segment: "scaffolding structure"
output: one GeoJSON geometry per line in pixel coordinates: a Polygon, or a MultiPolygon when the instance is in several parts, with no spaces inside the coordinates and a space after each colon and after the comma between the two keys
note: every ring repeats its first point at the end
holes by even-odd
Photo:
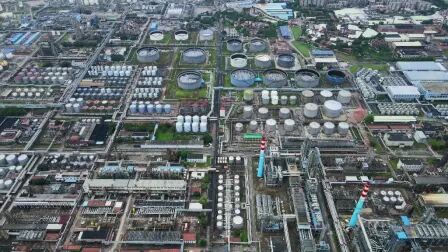
{"type": "Polygon", "coordinates": [[[256,194],[257,217],[258,225],[260,231],[265,232],[274,232],[282,230],[284,227],[280,209],[280,200],[277,196],[274,201],[271,196],[264,194],[256,194]]]}

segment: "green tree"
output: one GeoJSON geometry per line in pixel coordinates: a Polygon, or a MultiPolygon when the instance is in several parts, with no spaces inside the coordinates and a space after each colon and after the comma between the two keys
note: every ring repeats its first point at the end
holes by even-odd
{"type": "Polygon", "coordinates": [[[203,144],[207,146],[208,145],[213,142],[213,137],[208,133],[206,133],[203,137],[203,144]]]}
{"type": "Polygon", "coordinates": [[[239,235],[241,242],[248,242],[248,234],[246,230],[242,230],[244,231],[241,231],[240,235],[239,235]]]}
{"type": "Polygon", "coordinates": [[[364,123],[369,124],[373,123],[374,121],[374,116],[373,114],[369,114],[365,117],[364,122],[364,123]]]}
{"type": "Polygon", "coordinates": [[[201,247],[205,247],[207,245],[207,241],[203,239],[202,238],[199,242],[199,246],[201,247]]]}
{"type": "Polygon", "coordinates": [[[208,199],[207,196],[203,196],[199,199],[199,203],[203,204],[201,205],[206,205],[208,203],[208,199]]]}

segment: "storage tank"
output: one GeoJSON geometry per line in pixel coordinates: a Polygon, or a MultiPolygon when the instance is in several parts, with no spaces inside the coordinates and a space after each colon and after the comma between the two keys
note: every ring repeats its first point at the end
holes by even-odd
{"type": "Polygon", "coordinates": [[[158,48],[152,47],[144,47],[137,50],[137,60],[141,63],[151,63],[156,61],[159,60],[160,56],[160,53],[158,48]]]}
{"type": "Polygon", "coordinates": [[[270,69],[263,72],[263,84],[267,85],[267,86],[276,88],[286,86],[288,78],[287,73],[281,70],[277,69],[270,69]]]}
{"type": "Polygon", "coordinates": [[[188,32],[189,31],[183,30],[179,30],[174,33],[174,37],[176,41],[184,41],[188,40],[189,37],[188,32]]]}
{"type": "Polygon", "coordinates": [[[323,90],[319,92],[321,93],[320,94],[322,101],[330,100],[333,96],[333,93],[331,91],[327,90],[323,90]]]}
{"type": "Polygon", "coordinates": [[[7,156],[6,157],[6,161],[8,165],[15,165],[17,162],[17,156],[15,154],[11,154],[7,156]]]}
{"type": "Polygon", "coordinates": [[[199,40],[202,41],[212,41],[213,39],[213,31],[210,29],[202,29],[204,30],[200,30],[199,35],[199,40]]]}
{"type": "Polygon", "coordinates": [[[164,36],[162,32],[160,31],[154,31],[152,32],[151,32],[149,37],[151,41],[159,41],[163,40],[164,36]]]}
{"type": "Polygon", "coordinates": [[[317,104],[313,103],[306,103],[304,107],[304,116],[308,118],[315,118],[318,114],[318,110],[319,108],[317,104]]]}
{"type": "Polygon", "coordinates": [[[269,55],[265,54],[258,54],[260,55],[256,55],[254,61],[255,66],[259,68],[267,68],[271,67],[272,63],[271,57],[269,55]]]}
{"type": "Polygon", "coordinates": [[[73,112],[76,113],[80,113],[81,111],[80,112],[81,108],[80,110],[80,104],[76,103],[77,104],[73,104],[73,112]]]}
{"type": "Polygon", "coordinates": [[[327,117],[334,118],[338,117],[341,115],[342,111],[342,106],[340,102],[333,100],[329,100],[324,103],[324,113],[327,117]]]}
{"type": "Polygon", "coordinates": [[[339,134],[344,136],[348,134],[349,128],[349,124],[345,122],[340,122],[338,125],[338,132],[339,134]]]}
{"type": "Polygon", "coordinates": [[[66,104],[65,105],[65,111],[68,113],[73,113],[73,104],[69,103],[68,103],[66,104]]]}
{"type": "Polygon", "coordinates": [[[254,84],[255,82],[255,74],[251,70],[245,69],[238,69],[231,72],[231,84],[236,87],[242,87],[240,88],[247,87],[248,87],[254,84]]]}
{"type": "Polygon", "coordinates": [[[244,221],[242,217],[240,216],[234,216],[232,220],[232,227],[235,229],[242,229],[244,224],[244,221]]]}
{"type": "Polygon", "coordinates": [[[176,128],[176,132],[179,133],[183,132],[183,122],[178,122],[180,121],[176,122],[175,126],[176,128]]]}
{"type": "Polygon", "coordinates": [[[288,108],[282,107],[284,108],[280,108],[279,113],[279,118],[282,119],[286,119],[290,117],[291,115],[290,109],[288,108]]]}
{"type": "Polygon", "coordinates": [[[314,98],[314,92],[310,90],[305,90],[301,92],[302,100],[303,103],[308,103],[313,102],[314,98]]]}
{"type": "Polygon", "coordinates": [[[297,103],[297,96],[294,95],[289,97],[289,101],[290,105],[296,105],[297,103]]]}
{"type": "Polygon", "coordinates": [[[182,54],[182,59],[184,63],[191,64],[200,64],[205,63],[206,59],[206,51],[200,48],[188,48],[190,49],[186,49],[182,54]]]}
{"type": "Polygon", "coordinates": [[[203,132],[207,132],[207,122],[201,122],[200,125],[200,132],[205,133],[203,132]]]}
{"type": "Polygon", "coordinates": [[[5,188],[5,181],[2,179],[0,179],[0,190],[6,189],[5,188]]]}
{"type": "Polygon", "coordinates": [[[268,109],[264,107],[260,107],[258,110],[258,115],[261,119],[265,119],[268,118],[269,114],[269,110],[268,109]]]}
{"type": "Polygon", "coordinates": [[[338,101],[342,104],[349,104],[351,100],[352,95],[350,91],[344,90],[340,90],[338,93],[337,97],[337,101],[338,101]]]}
{"type": "Polygon", "coordinates": [[[284,129],[286,132],[290,132],[294,130],[295,126],[295,121],[292,119],[286,119],[284,122],[284,129]]]}
{"type": "Polygon", "coordinates": [[[227,43],[226,47],[229,52],[237,52],[242,50],[243,48],[243,44],[241,40],[239,39],[230,39],[226,41],[228,42],[227,43]]]}
{"type": "Polygon", "coordinates": [[[170,104],[166,104],[164,105],[163,106],[163,112],[168,114],[171,113],[171,105],[170,104]]]}
{"type": "Polygon", "coordinates": [[[130,112],[134,114],[137,113],[137,105],[135,104],[131,104],[130,107],[130,112]]]}
{"type": "Polygon", "coordinates": [[[6,164],[6,155],[2,154],[0,154],[0,166],[2,166],[6,164]]]}
{"type": "Polygon", "coordinates": [[[246,55],[241,53],[236,53],[230,56],[230,65],[235,68],[243,68],[247,66],[247,62],[248,60],[246,55]]]}
{"type": "Polygon", "coordinates": [[[192,125],[192,132],[197,133],[199,132],[199,122],[193,122],[192,125]]]}
{"type": "Polygon", "coordinates": [[[247,119],[252,117],[253,113],[253,107],[251,106],[244,106],[243,109],[243,118],[246,118],[247,119]]]}
{"type": "Polygon", "coordinates": [[[146,112],[146,105],[144,104],[139,104],[138,107],[138,112],[143,114],[144,113],[146,112]]]}
{"type": "Polygon", "coordinates": [[[254,98],[254,93],[252,89],[245,89],[243,93],[243,100],[246,102],[251,102],[254,98]]]}
{"type": "Polygon", "coordinates": [[[236,122],[235,127],[236,132],[242,132],[243,128],[244,127],[242,123],[237,123],[236,122]]]}
{"type": "Polygon", "coordinates": [[[203,81],[201,73],[197,71],[185,71],[178,75],[177,80],[178,86],[183,89],[186,90],[193,90],[201,88],[203,85],[204,81],[203,81]]]}
{"type": "Polygon", "coordinates": [[[20,155],[19,155],[17,159],[20,165],[25,166],[29,159],[27,155],[26,154],[22,154],[20,155]]]}
{"type": "Polygon", "coordinates": [[[249,129],[252,131],[256,131],[258,129],[258,125],[257,121],[253,120],[251,121],[250,121],[249,125],[249,129]]]}
{"type": "Polygon", "coordinates": [[[157,104],[156,107],[156,113],[160,114],[161,113],[163,112],[163,106],[161,104],[157,104]]]}
{"type": "Polygon", "coordinates": [[[304,88],[310,88],[317,87],[319,84],[320,78],[320,74],[316,71],[309,69],[301,69],[295,72],[295,81],[298,86],[304,88]]]}
{"type": "Polygon", "coordinates": [[[184,130],[184,132],[189,133],[187,132],[191,132],[191,122],[184,122],[183,126],[184,130]]]}
{"type": "Polygon", "coordinates": [[[217,221],[216,224],[216,226],[218,230],[222,230],[224,228],[223,223],[222,221],[217,221]]]}
{"type": "Polygon", "coordinates": [[[295,63],[295,59],[294,55],[290,54],[280,54],[277,59],[277,64],[279,67],[286,68],[290,68],[294,67],[295,63]]]}
{"type": "Polygon", "coordinates": [[[283,94],[280,98],[280,104],[283,105],[287,105],[288,103],[288,96],[284,95],[283,94]]]}
{"type": "Polygon", "coordinates": [[[249,51],[254,52],[261,52],[265,50],[266,48],[266,42],[264,40],[257,38],[255,38],[251,40],[249,44],[249,51]]]}
{"type": "Polygon", "coordinates": [[[200,117],[200,122],[207,122],[208,118],[206,115],[204,115],[200,117]]]}
{"type": "Polygon", "coordinates": [[[320,124],[316,122],[311,122],[308,126],[308,133],[311,135],[315,136],[319,134],[320,132],[320,124]]]}
{"type": "Polygon", "coordinates": [[[329,70],[327,73],[327,79],[330,83],[331,84],[336,85],[340,85],[344,83],[346,76],[346,75],[343,71],[339,70],[329,70]]]}
{"type": "Polygon", "coordinates": [[[335,129],[335,125],[331,122],[325,122],[323,126],[323,130],[326,135],[330,135],[334,133],[335,129]]]}
{"type": "Polygon", "coordinates": [[[276,128],[277,123],[275,119],[270,119],[266,120],[266,129],[264,129],[268,132],[273,132],[277,129],[276,128]]]}

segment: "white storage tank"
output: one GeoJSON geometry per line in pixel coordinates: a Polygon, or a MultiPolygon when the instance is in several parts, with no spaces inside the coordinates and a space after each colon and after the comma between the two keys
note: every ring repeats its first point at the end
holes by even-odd
{"type": "Polygon", "coordinates": [[[267,120],[266,121],[266,131],[271,132],[275,131],[276,129],[276,127],[277,123],[275,119],[269,119],[267,120]]]}
{"type": "Polygon", "coordinates": [[[340,122],[338,125],[338,132],[340,135],[344,135],[344,136],[348,134],[349,130],[349,124],[345,122],[340,122]]]}
{"type": "Polygon", "coordinates": [[[324,133],[327,135],[330,135],[334,133],[335,127],[334,123],[330,122],[325,122],[323,126],[324,133]]]}
{"type": "Polygon", "coordinates": [[[178,122],[180,121],[176,122],[176,132],[179,133],[183,132],[183,122],[178,122]]]}
{"type": "Polygon", "coordinates": [[[313,102],[314,98],[314,92],[310,90],[305,90],[301,92],[302,98],[302,102],[307,103],[313,102]]]}
{"type": "Polygon", "coordinates": [[[200,122],[205,122],[206,123],[208,119],[209,118],[205,115],[204,115],[200,117],[200,122]]]}
{"type": "Polygon", "coordinates": [[[295,95],[289,97],[289,101],[290,105],[296,105],[297,103],[297,96],[293,96],[295,95]]]}
{"type": "Polygon", "coordinates": [[[184,130],[184,132],[188,133],[191,132],[191,122],[184,122],[183,126],[184,130]]]}
{"type": "Polygon", "coordinates": [[[180,115],[178,115],[177,118],[177,122],[182,122],[183,124],[184,120],[184,116],[180,115]]]}
{"type": "Polygon", "coordinates": [[[192,118],[192,122],[196,122],[199,123],[200,119],[201,118],[197,115],[194,115],[192,118]]]}
{"type": "Polygon", "coordinates": [[[201,122],[200,125],[200,132],[202,133],[207,132],[207,122],[201,122]]]}
{"type": "Polygon", "coordinates": [[[338,117],[341,115],[342,111],[342,105],[340,102],[333,100],[329,100],[324,102],[324,113],[327,117],[334,118],[338,117]]]}
{"type": "Polygon", "coordinates": [[[190,122],[191,124],[192,120],[192,117],[189,115],[188,115],[184,117],[185,121],[186,122],[190,122]]]}
{"type": "Polygon", "coordinates": [[[249,125],[249,129],[252,131],[256,131],[258,127],[258,125],[257,121],[253,120],[251,121],[250,121],[249,125]]]}
{"type": "Polygon", "coordinates": [[[306,103],[304,107],[304,116],[308,118],[315,118],[318,114],[318,109],[319,109],[317,104],[313,103],[306,103]]]}
{"type": "Polygon", "coordinates": [[[23,169],[23,166],[20,165],[15,167],[15,171],[16,173],[20,173],[23,169]]]}
{"type": "Polygon", "coordinates": [[[349,104],[351,100],[352,95],[350,91],[345,90],[341,90],[338,92],[337,101],[338,101],[343,104],[349,104]]]}
{"type": "MultiPolygon", "coordinates": [[[[221,221],[217,221],[216,224],[216,226],[218,230],[222,230],[224,227],[223,226],[223,222],[221,221]]],[[[222,204],[221,202],[220,204],[222,204]]]]}
{"type": "Polygon", "coordinates": [[[286,119],[284,122],[284,129],[286,132],[290,132],[294,130],[295,126],[295,121],[292,119],[286,119]]]}
{"type": "Polygon", "coordinates": [[[333,95],[331,91],[327,90],[322,90],[320,93],[320,95],[324,102],[325,101],[331,99],[333,95]]]}
{"type": "Polygon", "coordinates": [[[199,132],[199,122],[193,122],[192,125],[192,132],[196,133],[199,132]]]}
{"type": "Polygon", "coordinates": [[[253,114],[253,107],[251,106],[244,106],[243,109],[243,118],[251,118],[253,114]]]}
{"type": "Polygon", "coordinates": [[[258,115],[261,119],[265,119],[268,118],[269,112],[269,110],[268,109],[264,107],[260,107],[258,110],[258,115]]]}
{"type": "Polygon", "coordinates": [[[130,107],[130,112],[133,114],[137,113],[137,105],[135,104],[131,104],[130,107]]]}
{"type": "Polygon", "coordinates": [[[236,123],[235,126],[235,130],[238,132],[242,132],[243,128],[244,127],[242,123],[236,123]]]}
{"type": "Polygon", "coordinates": [[[243,227],[244,221],[242,217],[240,216],[234,216],[232,220],[232,227],[235,229],[242,229],[243,227]]]}
{"type": "Polygon", "coordinates": [[[320,124],[316,122],[311,122],[308,127],[308,133],[314,136],[318,135],[320,132],[320,124]]]}
{"type": "Polygon", "coordinates": [[[69,103],[68,103],[66,104],[65,105],[65,111],[68,113],[73,113],[73,104],[69,103]]]}
{"type": "Polygon", "coordinates": [[[139,104],[138,107],[138,112],[141,113],[145,113],[146,111],[146,105],[144,104],[139,104]]]}
{"type": "Polygon", "coordinates": [[[9,180],[6,180],[4,184],[6,189],[8,189],[12,187],[13,181],[11,179],[7,179],[9,180]]]}
{"type": "Polygon", "coordinates": [[[289,118],[291,113],[290,114],[290,109],[288,108],[282,107],[284,108],[280,108],[279,112],[279,116],[281,119],[285,119],[289,118]]]}
{"type": "Polygon", "coordinates": [[[6,161],[8,165],[15,165],[17,162],[17,156],[15,154],[11,154],[6,157],[6,161]]]}
{"type": "Polygon", "coordinates": [[[280,98],[280,104],[283,105],[287,105],[288,101],[288,97],[286,95],[282,95],[280,98]]]}
{"type": "Polygon", "coordinates": [[[23,166],[24,164],[25,166],[28,161],[29,160],[27,155],[25,154],[21,154],[18,158],[18,160],[19,164],[23,166]]]}

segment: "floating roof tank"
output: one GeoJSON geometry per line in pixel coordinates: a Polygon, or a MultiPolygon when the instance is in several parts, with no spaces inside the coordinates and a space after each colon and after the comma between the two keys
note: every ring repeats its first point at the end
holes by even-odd
{"type": "Polygon", "coordinates": [[[295,80],[296,84],[300,87],[307,88],[311,88],[316,87],[319,85],[320,75],[318,72],[310,69],[301,69],[295,72],[295,80]]]}
{"type": "Polygon", "coordinates": [[[294,55],[284,53],[286,54],[280,54],[277,59],[277,65],[283,68],[290,68],[294,67],[295,63],[295,59],[294,55]]]}
{"type": "Polygon", "coordinates": [[[329,70],[327,73],[327,79],[331,84],[336,85],[341,85],[345,81],[346,75],[343,71],[339,70],[329,70]]]}
{"type": "Polygon", "coordinates": [[[179,30],[174,33],[174,37],[176,41],[184,41],[188,40],[188,31],[184,30],[179,30]]]}
{"type": "Polygon", "coordinates": [[[255,38],[251,40],[249,46],[249,51],[254,52],[261,52],[265,50],[266,48],[266,42],[264,40],[257,38],[255,38]]]}
{"type": "Polygon", "coordinates": [[[323,101],[325,101],[331,99],[333,97],[333,93],[331,91],[327,90],[321,90],[320,93],[320,95],[323,101]]]}
{"type": "Polygon", "coordinates": [[[231,83],[233,86],[240,87],[248,87],[254,84],[255,80],[255,74],[251,70],[245,69],[238,69],[231,72],[231,83]]]}
{"type": "Polygon", "coordinates": [[[142,47],[144,48],[140,48],[137,52],[137,60],[141,63],[151,63],[156,61],[159,60],[160,56],[160,53],[158,48],[152,47],[142,47]]]}
{"type": "Polygon", "coordinates": [[[227,50],[230,52],[237,52],[242,50],[243,48],[243,44],[241,40],[239,39],[231,39],[227,40],[227,50]]]}
{"type": "Polygon", "coordinates": [[[200,48],[187,48],[182,54],[182,59],[184,63],[191,64],[201,64],[205,62],[206,60],[206,51],[200,48]]]}
{"type": "Polygon", "coordinates": [[[230,56],[230,63],[232,67],[238,68],[242,68],[247,66],[247,56],[245,54],[239,53],[237,53],[230,56]]]}
{"type": "Polygon", "coordinates": [[[196,71],[185,71],[178,75],[177,79],[178,85],[181,88],[185,90],[192,90],[201,88],[203,85],[203,81],[201,73],[196,71]]]}
{"type": "Polygon", "coordinates": [[[287,82],[288,78],[287,73],[281,70],[277,69],[270,69],[263,72],[263,84],[264,84],[270,87],[282,87],[287,85],[287,82]]]}
{"type": "Polygon", "coordinates": [[[213,40],[213,31],[210,29],[202,29],[204,30],[200,30],[199,35],[199,40],[202,41],[209,41],[213,40]]]}
{"type": "Polygon", "coordinates": [[[267,68],[271,67],[272,63],[271,58],[268,54],[259,54],[255,56],[254,63],[256,67],[261,68],[267,68]]]}
{"type": "Polygon", "coordinates": [[[150,40],[153,41],[159,41],[163,40],[164,36],[164,34],[160,31],[154,31],[150,33],[150,40]]]}

